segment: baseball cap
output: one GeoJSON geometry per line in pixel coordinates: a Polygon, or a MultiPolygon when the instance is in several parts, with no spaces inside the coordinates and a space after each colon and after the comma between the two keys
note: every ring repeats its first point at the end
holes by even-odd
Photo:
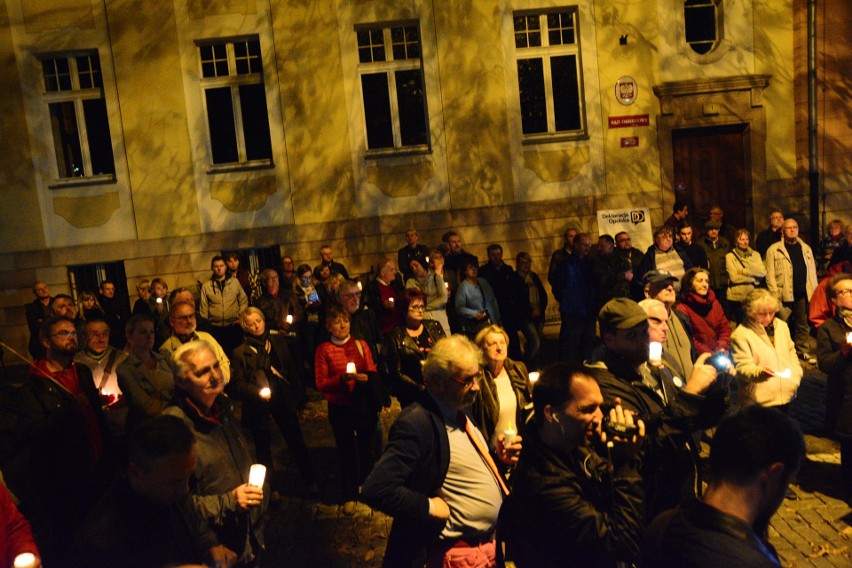
{"type": "Polygon", "coordinates": [[[678,278],[674,276],[669,272],[665,270],[653,270],[646,273],[643,278],[643,284],[654,284],[666,282],[674,282],[678,281],[678,278]]]}
{"type": "Polygon", "coordinates": [[[648,317],[644,310],[633,300],[626,298],[615,298],[606,303],[599,312],[599,323],[601,328],[630,329],[648,319],[648,317]]]}

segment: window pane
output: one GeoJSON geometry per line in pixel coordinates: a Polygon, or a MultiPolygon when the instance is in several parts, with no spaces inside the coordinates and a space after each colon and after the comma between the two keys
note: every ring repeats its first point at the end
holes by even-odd
{"type": "Polygon", "coordinates": [[[367,136],[368,148],[372,149],[381,148],[394,148],[387,74],[381,73],[377,74],[366,74],[361,76],[367,136]]]}
{"type": "Polygon", "coordinates": [[[555,124],[556,131],[577,130],[581,128],[579,97],[579,86],[577,72],[577,63],[575,55],[550,58],[554,102],[555,124]]]}
{"type": "Polygon", "coordinates": [[[213,44],[211,45],[203,45],[199,47],[199,53],[202,65],[202,76],[206,78],[222,76],[228,76],[229,72],[227,58],[227,51],[226,44],[213,44]]]}
{"type": "Polygon", "coordinates": [[[535,59],[524,59],[518,60],[518,67],[522,128],[524,134],[547,132],[547,122],[543,67],[542,59],[535,59]]]}
{"type": "Polygon", "coordinates": [[[88,55],[84,56],[80,56],[76,58],[77,66],[79,87],[82,89],[97,88],[102,87],[102,82],[100,70],[99,59],[97,55],[88,55]]]}
{"type": "Polygon", "coordinates": [[[248,41],[244,42],[234,42],[234,52],[237,74],[241,74],[258,73],[262,72],[262,64],[260,56],[260,52],[259,41],[248,41]]]}
{"type": "Polygon", "coordinates": [[[71,90],[72,86],[69,64],[66,58],[51,59],[43,60],[42,63],[45,81],[45,88],[47,92],[71,90]]]}
{"type": "Polygon", "coordinates": [[[363,29],[356,32],[359,49],[359,61],[362,63],[385,61],[384,42],[384,38],[382,29],[375,29],[369,30],[363,29]]]}
{"type": "Polygon", "coordinates": [[[248,160],[271,159],[272,155],[270,134],[264,88],[264,84],[254,84],[239,86],[240,99],[246,155],[248,160]]]}
{"type": "Polygon", "coordinates": [[[422,84],[422,72],[418,70],[399,71],[395,73],[401,135],[402,146],[424,145],[428,143],[424,96],[422,84]]]}
{"type": "Polygon", "coordinates": [[[87,134],[87,138],[92,168],[92,175],[115,174],[114,160],[106,108],[104,99],[92,99],[83,101],[83,105],[87,134]]]}
{"type": "Polygon", "coordinates": [[[213,164],[237,162],[239,158],[236,140],[236,134],[230,87],[220,87],[222,88],[207,89],[205,93],[207,105],[207,111],[210,134],[211,148],[213,156],[213,164]]]}
{"type": "Polygon", "coordinates": [[[711,5],[700,7],[685,7],[684,11],[685,23],[685,33],[687,42],[716,41],[716,28],[715,7],[711,5]]]}
{"type": "Polygon", "coordinates": [[[49,110],[59,177],[61,178],[80,177],[84,176],[81,148],[75,110],[73,101],[49,104],[49,110]]]}

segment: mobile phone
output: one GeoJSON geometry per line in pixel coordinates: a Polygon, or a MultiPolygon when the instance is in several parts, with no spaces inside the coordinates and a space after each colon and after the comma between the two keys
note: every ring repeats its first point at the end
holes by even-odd
{"type": "Polygon", "coordinates": [[[719,373],[726,373],[734,365],[729,355],[723,352],[720,352],[713,355],[706,360],[706,364],[713,366],[717,371],[719,373]]]}

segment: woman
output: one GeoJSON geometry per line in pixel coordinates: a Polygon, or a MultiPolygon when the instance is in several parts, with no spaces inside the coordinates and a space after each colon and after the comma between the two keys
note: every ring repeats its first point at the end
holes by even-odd
{"type": "MultiPolygon", "coordinates": [[[[448,297],[448,288],[445,284],[442,276],[432,271],[428,272],[419,258],[412,258],[408,263],[413,276],[406,281],[406,289],[418,289],[423,293],[426,299],[426,310],[423,318],[437,321],[443,329],[445,335],[450,335],[449,322],[447,316],[446,308],[448,297]]],[[[441,257],[441,265],[443,262],[443,257],[441,257]]]]}
{"type": "Polygon", "coordinates": [[[148,303],[150,313],[155,325],[155,344],[154,348],[157,349],[167,340],[171,332],[168,320],[170,307],[168,296],[168,286],[163,278],[154,278],[151,282],[148,303]]]}
{"type": "Polygon", "coordinates": [[[681,303],[676,304],[675,309],[688,316],[693,330],[692,338],[694,347],[698,353],[709,352],[713,353],[722,350],[726,351],[730,349],[731,328],[722,308],[709,284],[709,272],[702,268],[689,268],[681,280],[681,303]]]}
{"type": "Polygon", "coordinates": [[[91,292],[84,291],[79,296],[77,304],[77,313],[84,322],[92,319],[97,320],[103,320],[105,317],[105,313],[97,299],[96,295],[91,292]]]}
{"type": "Polygon", "coordinates": [[[319,391],[323,392],[328,403],[328,417],[339,453],[340,469],[344,512],[351,514],[354,510],[359,487],[372,469],[375,459],[373,451],[373,439],[378,421],[378,412],[381,407],[381,387],[377,370],[368,345],[362,340],[356,340],[350,336],[350,314],[341,306],[332,306],[326,315],[326,327],[331,336],[330,340],[319,345],[316,350],[315,361],[316,384],[319,391]]]}
{"type": "Polygon", "coordinates": [[[137,315],[130,317],[125,328],[129,355],[117,368],[118,385],[129,408],[126,431],[130,432],[138,423],[163,411],[169,403],[175,393],[174,367],[170,359],[153,350],[155,336],[154,323],[148,316],[137,315]]]}
{"type": "Polygon", "coordinates": [[[758,289],[750,293],[743,302],[745,320],[732,334],[732,353],[737,372],[736,377],[740,385],[738,394],[741,406],[756,404],[774,407],[785,412],[796,395],[803,373],[787,323],[774,317],[780,306],[779,302],[768,290],[758,289]]]}
{"type": "Polygon", "coordinates": [[[496,451],[498,436],[505,433],[507,428],[522,433],[525,422],[524,409],[532,400],[528,373],[525,365],[507,357],[509,339],[507,333],[498,325],[491,325],[478,332],[475,342],[483,352],[485,361],[484,375],[479,384],[480,390],[473,404],[471,415],[488,441],[492,451],[496,451]]]}
{"type": "Polygon", "coordinates": [[[759,254],[749,247],[750,235],[746,229],[738,229],[735,233],[735,240],[734,247],[726,256],[726,268],[729,280],[727,291],[727,297],[730,313],[736,323],[743,323],[744,314],[741,302],[757,287],[765,283],[766,269],[759,254]]]}
{"type": "Polygon", "coordinates": [[[464,280],[459,284],[454,303],[455,308],[460,320],[462,331],[472,339],[476,337],[477,333],[483,328],[493,324],[500,324],[500,313],[493,290],[487,281],[478,279],[478,269],[477,260],[473,258],[465,261],[459,274],[464,276],[464,280]]]}
{"type": "Polygon", "coordinates": [[[375,310],[381,331],[386,339],[392,330],[404,322],[404,287],[401,281],[397,276],[397,268],[394,262],[388,258],[384,258],[376,265],[376,277],[367,284],[367,305],[375,310]]]}
{"type": "MultiPolygon", "coordinates": [[[[405,323],[391,331],[387,341],[388,353],[388,365],[392,382],[392,390],[402,406],[406,406],[415,400],[423,389],[422,363],[426,358],[434,343],[445,336],[444,330],[438,322],[424,317],[426,306],[426,298],[422,291],[416,288],[408,288],[405,293],[407,308],[405,323]]],[[[412,260],[412,266],[417,262],[412,260]]]]}
{"type": "Polygon", "coordinates": [[[517,291],[514,295],[517,299],[519,327],[526,341],[524,352],[525,365],[532,369],[538,369],[538,358],[543,338],[543,329],[548,298],[542,283],[538,275],[531,271],[531,256],[525,252],[521,252],[516,256],[517,291]]]}
{"type": "Polygon", "coordinates": [[[240,324],[244,332],[244,342],[233,351],[231,359],[231,380],[227,386],[227,391],[233,398],[242,402],[242,422],[253,435],[258,461],[272,470],[270,416],[274,419],[295,459],[303,480],[315,492],[315,475],[300,427],[297,414],[298,386],[292,380],[293,364],[285,338],[280,334],[269,335],[263,312],[258,307],[249,307],[241,314],[240,324]]]}

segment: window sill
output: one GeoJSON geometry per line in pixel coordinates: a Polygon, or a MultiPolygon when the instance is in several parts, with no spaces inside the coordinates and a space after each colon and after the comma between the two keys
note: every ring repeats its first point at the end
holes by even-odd
{"type": "Polygon", "coordinates": [[[211,165],[207,171],[207,174],[213,175],[222,173],[226,173],[250,171],[254,171],[274,168],[274,162],[270,159],[265,160],[258,160],[247,162],[239,163],[217,164],[211,165]]]}
{"type": "Polygon", "coordinates": [[[430,146],[421,146],[398,149],[395,148],[391,149],[367,150],[364,156],[368,160],[376,160],[412,157],[427,156],[432,153],[430,146]]]}
{"type": "Polygon", "coordinates": [[[116,177],[112,174],[104,174],[102,175],[74,178],[63,178],[57,179],[47,185],[49,189],[60,189],[78,187],[99,185],[114,184],[116,183],[116,177]]]}
{"type": "Polygon", "coordinates": [[[528,135],[523,138],[522,143],[524,145],[531,145],[578,141],[589,140],[590,136],[586,131],[581,133],[567,133],[551,134],[547,133],[543,134],[528,135]]]}

